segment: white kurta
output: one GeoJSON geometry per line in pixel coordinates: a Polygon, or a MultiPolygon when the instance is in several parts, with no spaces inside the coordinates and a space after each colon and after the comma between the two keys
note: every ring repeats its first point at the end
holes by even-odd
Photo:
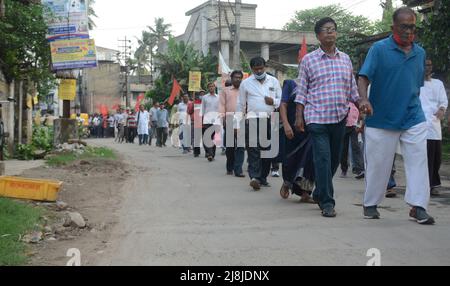
{"type": "Polygon", "coordinates": [[[149,133],[149,124],[150,116],[149,112],[145,111],[143,112],[138,112],[136,115],[136,120],[138,120],[137,124],[138,130],[138,135],[148,135],[149,133]]]}
{"type": "Polygon", "coordinates": [[[441,81],[436,79],[432,79],[431,81],[425,81],[424,85],[421,89],[420,98],[422,106],[427,122],[428,140],[442,140],[442,134],[441,121],[435,115],[441,107],[442,108],[447,109],[448,105],[448,101],[447,96],[444,85],[441,81]]]}

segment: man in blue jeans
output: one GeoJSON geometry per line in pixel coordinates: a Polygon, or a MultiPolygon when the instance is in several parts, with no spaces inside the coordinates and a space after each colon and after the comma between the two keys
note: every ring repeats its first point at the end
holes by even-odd
{"type": "Polygon", "coordinates": [[[313,140],[313,157],[316,180],[316,189],[312,197],[318,202],[324,217],[336,217],[333,182],[332,181],[340,162],[347,117],[349,112],[349,102],[356,103],[359,98],[351,60],[348,55],[336,49],[337,23],[331,18],[326,17],[316,22],[315,32],[320,44],[319,49],[305,56],[300,66],[299,73],[299,83],[296,100],[297,108],[296,129],[301,132],[305,132],[305,125],[313,140]]]}

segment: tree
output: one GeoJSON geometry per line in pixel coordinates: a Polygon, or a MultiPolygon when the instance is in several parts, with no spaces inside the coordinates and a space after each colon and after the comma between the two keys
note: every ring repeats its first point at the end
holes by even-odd
{"type": "Polygon", "coordinates": [[[95,18],[99,17],[97,16],[93,7],[95,4],[95,0],[88,0],[88,14],[89,18],[88,21],[89,30],[94,30],[92,29],[96,27],[95,21],[94,23],[93,17],[97,17],[95,18]]]}
{"type": "Polygon", "coordinates": [[[202,72],[202,81],[203,85],[210,81],[215,80],[217,75],[217,58],[209,53],[206,57],[201,53],[195,50],[192,45],[187,45],[183,42],[177,43],[172,37],[168,42],[168,48],[167,52],[163,53],[158,52],[155,57],[158,61],[157,67],[160,69],[160,77],[155,81],[154,88],[146,95],[156,101],[164,101],[170,94],[173,81],[175,77],[183,87],[184,91],[187,91],[189,71],[198,70],[202,72]]]}
{"type": "Polygon", "coordinates": [[[425,18],[421,24],[422,26],[419,32],[419,38],[421,43],[426,50],[428,55],[433,61],[433,65],[436,71],[441,74],[443,78],[445,78],[447,82],[450,82],[450,39],[448,29],[450,14],[450,1],[441,1],[439,7],[435,7],[433,11],[425,16],[425,18]]]}
{"type": "Polygon", "coordinates": [[[47,26],[43,17],[43,6],[39,4],[25,4],[20,1],[5,0],[5,5],[6,9],[4,18],[0,19],[0,61],[0,69],[2,70],[7,81],[10,82],[15,79],[22,80],[29,80],[36,84],[40,96],[46,96],[50,90],[54,85],[55,78],[50,69],[50,61],[51,57],[49,44],[46,39],[47,26]]]}
{"type": "Polygon", "coordinates": [[[325,17],[332,17],[337,23],[339,33],[350,33],[373,34],[375,30],[372,22],[367,18],[363,16],[355,16],[347,11],[338,4],[336,5],[321,6],[316,8],[303,10],[296,12],[294,18],[289,21],[284,27],[285,30],[294,31],[314,31],[314,29],[316,22],[325,17]]]}
{"type": "Polygon", "coordinates": [[[387,32],[391,31],[392,22],[394,11],[395,11],[392,0],[386,0],[385,2],[380,4],[383,9],[383,16],[381,21],[377,21],[375,24],[375,30],[379,33],[387,32]]]}

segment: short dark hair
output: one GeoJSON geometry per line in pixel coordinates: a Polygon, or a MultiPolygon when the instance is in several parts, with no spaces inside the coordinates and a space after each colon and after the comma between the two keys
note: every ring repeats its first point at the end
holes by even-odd
{"type": "Polygon", "coordinates": [[[257,57],[255,57],[251,59],[250,63],[250,67],[252,68],[260,66],[266,66],[266,62],[265,59],[259,56],[257,57]]]}
{"type": "Polygon", "coordinates": [[[393,15],[393,22],[395,23],[397,22],[400,15],[403,14],[408,14],[413,15],[417,20],[417,13],[416,15],[415,11],[408,7],[401,7],[396,10],[393,15]]]}
{"type": "Polygon", "coordinates": [[[323,26],[328,23],[333,23],[337,31],[337,24],[334,19],[333,19],[330,17],[326,17],[321,19],[315,24],[315,28],[314,28],[316,35],[320,34],[323,26]]]}
{"type": "Polygon", "coordinates": [[[237,74],[239,74],[243,77],[244,76],[243,72],[239,70],[236,70],[232,72],[230,76],[230,78],[232,78],[237,74]]]}

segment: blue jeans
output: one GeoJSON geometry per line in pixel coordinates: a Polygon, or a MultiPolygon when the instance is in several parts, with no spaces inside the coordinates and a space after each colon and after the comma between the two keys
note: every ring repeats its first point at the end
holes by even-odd
{"type": "Polygon", "coordinates": [[[336,124],[311,124],[307,126],[308,132],[312,135],[313,145],[313,158],[316,182],[316,188],[313,195],[315,199],[319,201],[319,205],[322,210],[332,208],[335,206],[333,182],[333,178],[340,163],[340,161],[345,133],[346,119],[341,122],[336,124]]]}

